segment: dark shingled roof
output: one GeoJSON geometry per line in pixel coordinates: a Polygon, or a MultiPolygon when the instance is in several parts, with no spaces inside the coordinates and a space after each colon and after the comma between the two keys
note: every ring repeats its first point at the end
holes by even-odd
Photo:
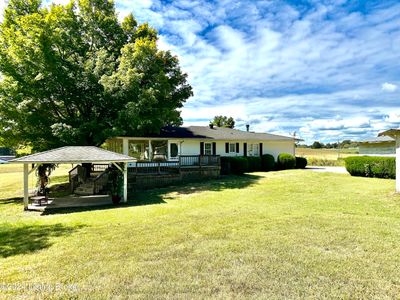
{"type": "Polygon", "coordinates": [[[379,136],[377,137],[372,138],[359,142],[362,143],[374,143],[391,142],[395,142],[395,139],[389,136],[379,136]]]}
{"type": "Polygon", "coordinates": [[[287,141],[300,140],[295,138],[286,136],[272,134],[266,133],[260,133],[243,131],[235,129],[218,127],[200,126],[178,127],[171,127],[162,127],[160,134],[156,135],[150,135],[147,137],[160,138],[186,138],[201,139],[224,140],[266,140],[283,141],[287,141]]]}

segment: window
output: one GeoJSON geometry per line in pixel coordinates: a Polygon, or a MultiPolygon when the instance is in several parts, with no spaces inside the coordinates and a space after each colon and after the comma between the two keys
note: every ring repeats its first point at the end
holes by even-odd
{"type": "Polygon", "coordinates": [[[248,152],[249,156],[259,156],[259,144],[249,144],[249,148],[248,152]]]}
{"type": "Polygon", "coordinates": [[[259,156],[259,144],[253,144],[253,156],[259,156]]]}
{"type": "Polygon", "coordinates": [[[236,151],[236,144],[234,143],[230,143],[229,146],[229,152],[231,153],[235,153],[236,151]]]}
{"type": "Polygon", "coordinates": [[[131,140],[128,145],[129,153],[128,151],[129,156],[136,158],[138,160],[145,160],[149,159],[149,156],[148,141],[143,141],[131,140]]]}
{"type": "Polygon", "coordinates": [[[167,141],[151,141],[152,152],[153,156],[152,159],[158,161],[163,161],[167,160],[167,154],[168,146],[167,141]]]}
{"type": "Polygon", "coordinates": [[[212,144],[210,143],[204,143],[204,155],[212,155],[212,144]]]}

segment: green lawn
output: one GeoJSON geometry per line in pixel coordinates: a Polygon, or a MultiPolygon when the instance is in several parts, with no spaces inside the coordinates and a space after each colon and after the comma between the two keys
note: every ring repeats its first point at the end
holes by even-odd
{"type": "MultiPolygon", "coordinates": [[[[23,165],[19,164],[0,164],[0,199],[6,199],[18,197],[21,197],[23,193],[23,165]]],[[[68,181],[68,171],[73,168],[71,164],[62,164],[54,170],[50,179],[50,185],[66,182],[68,181]]],[[[34,189],[37,183],[37,178],[34,172],[29,175],[29,188],[34,189]]]]}
{"type": "MultiPolygon", "coordinates": [[[[109,299],[113,297],[166,298],[356,298],[394,299],[400,296],[400,196],[394,194],[394,180],[349,177],[343,174],[319,173],[301,170],[279,172],[257,173],[241,177],[229,177],[219,180],[139,193],[127,206],[79,211],[64,210],[46,214],[22,212],[22,203],[15,200],[0,200],[0,284],[11,283],[62,285],[54,292],[43,289],[38,296],[48,299],[72,296],[91,299],[109,299]]],[[[18,292],[33,296],[35,292],[27,288],[18,292]]],[[[3,294],[11,296],[19,294],[11,289],[3,294]]]]}

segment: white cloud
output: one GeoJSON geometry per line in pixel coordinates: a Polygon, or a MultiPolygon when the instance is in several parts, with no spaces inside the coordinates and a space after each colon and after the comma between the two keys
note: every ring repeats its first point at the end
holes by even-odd
{"type": "Polygon", "coordinates": [[[383,83],[381,87],[383,91],[392,92],[396,91],[398,87],[397,85],[390,83],[386,82],[384,83],[383,83]]]}
{"type": "Polygon", "coordinates": [[[188,100],[182,111],[185,124],[205,124],[216,114],[230,115],[240,120],[237,125],[242,126],[249,121],[253,130],[287,134],[296,130],[308,141],[315,139],[323,141],[342,137],[359,139],[364,136],[376,135],[378,131],[400,123],[400,113],[396,93],[400,67],[400,48],[396,43],[400,38],[400,3],[386,1],[375,7],[364,11],[346,10],[346,0],[323,2],[308,8],[284,1],[222,1],[178,0],[164,2],[157,0],[115,0],[121,19],[131,11],[140,22],[147,21],[160,31],[159,47],[165,50],[169,49],[178,56],[183,70],[188,73],[190,82],[194,90],[194,97],[188,100]],[[376,77],[384,83],[379,87],[376,83],[376,77]]]}
{"type": "Polygon", "coordinates": [[[4,11],[8,4],[8,0],[0,0],[0,22],[2,22],[4,15],[4,11]]]}

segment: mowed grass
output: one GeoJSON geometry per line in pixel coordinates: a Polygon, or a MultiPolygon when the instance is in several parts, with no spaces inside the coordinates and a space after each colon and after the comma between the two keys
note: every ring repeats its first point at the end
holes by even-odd
{"type": "Polygon", "coordinates": [[[340,151],[337,149],[322,149],[300,148],[296,148],[295,152],[297,156],[306,157],[308,161],[308,165],[319,166],[344,166],[344,158],[351,156],[357,155],[358,151],[357,149],[340,149],[340,151]]]}
{"type": "MultiPolygon", "coordinates": [[[[5,199],[17,197],[21,197],[23,193],[23,164],[9,164],[0,164],[0,199],[5,199]]],[[[72,165],[68,164],[66,165],[62,164],[57,167],[52,174],[50,184],[62,183],[68,181],[68,171],[72,169],[72,165]]],[[[36,188],[37,178],[34,172],[29,175],[29,188],[32,189],[36,188]]]]}
{"type": "Polygon", "coordinates": [[[300,148],[296,148],[296,155],[308,158],[313,158],[331,160],[336,160],[339,158],[343,158],[356,155],[358,150],[354,149],[340,149],[340,151],[337,150],[339,149],[322,149],[300,148]]]}
{"type": "Polygon", "coordinates": [[[2,293],[4,297],[26,296],[47,299],[74,297],[86,299],[139,298],[155,299],[160,298],[256,298],[271,299],[284,298],[393,299],[400,296],[400,197],[394,193],[394,180],[352,177],[342,174],[320,173],[303,170],[280,171],[282,172],[259,173],[138,193],[127,205],[86,210],[74,210],[54,211],[44,215],[34,212],[23,212],[21,201],[1,201],[0,209],[0,284],[46,284],[50,286],[60,284],[56,290],[44,289],[38,292],[28,288],[17,291],[10,289],[2,293]]]}

